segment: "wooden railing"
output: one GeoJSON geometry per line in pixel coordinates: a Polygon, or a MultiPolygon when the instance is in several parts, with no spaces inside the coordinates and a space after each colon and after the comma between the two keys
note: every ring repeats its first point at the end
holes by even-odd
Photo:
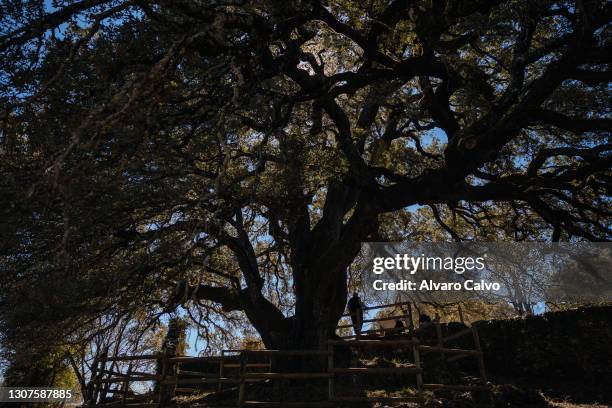
{"type": "MultiPolygon", "coordinates": [[[[486,389],[487,378],[478,333],[475,327],[470,327],[444,337],[440,322],[435,320],[427,325],[435,327],[435,345],[423,344],[414,336],[406,338],[350,339],[328,340],[327,350],[223,350],[220,356],[202,357],[151,355],[102,357],[93,364],[91,380],[86,392],[84,406],[129,407],[134,408],[163,407],[168,399],[182,393],[194,393],[210,385],[214,391],[222,391],[225,384],[230,384],[238,393],[238,407],[256,405],[287,407],[295,406],[314,407],[327,407],[339,402],[422,402],[424,390],[475,390],[486,389]],[[415,374],[416,394],[399,397],[377,397],[337,396],[336,391],[336,378],[345,375],[394,375],[399,374],[415,374]],[[283,401],[256,401],[247,399],[247,383],[278,380],[308,380],[327,379],[327,397],[320,401],[292,403],[283,401]],[[480,381],[478,385],[438,384],[423,384],[422,356],[430,353],[439,353],[449,362],[471,357],[477,359],[480,381]],[[395,347],[411,351],[413,364],[401,367],[335,367],[335,351],[337,347],[348,347],[356,351],[395,347]],[[319,372],[295,372],[275,371],[275,361],[292,357],[322,358],[319,372]],[[152,383],[155,391],[140,395],[131,395],[130,386],[136,382],[152,383]],[[469,335],[473,338],[474,349],[450,348],[448,343],[469,335]],[[213,368],[209,372],[184,369],[198,362],[213,368]],[[143,361],[155,366],[155,373],[145,372],[139,367],[143,361]],[[121,367],[126,368],[125,372],[121,372],[121,367]]],[[[381,319],[397,319],[398,315],[381,319]]],[[[403,305],[399,303],[387,307],[403,305]]]]}
{"type": "MultiPolygon", "coordinates": [[[[241,380],[238,395],[238,407],[260,405],[270,406],[289,407],[298,405],[302,407],[333,407],[328,400],[302,402],[272,401],[263,401],[247,400],[245,382],[250,379],[265,380],[301,380],[328,379],[334,376],[327,369],[319,372],[284,372],[244,373],[241,367],[241,380]]],[[[329,352],[324,350],[246,350],[241,353],[241,366],[246,367],[250,356],[265,356],[271,359],[276,359],[280,357],[308,357],[312,358],[325,357],[331,358],[329,352]]]]}
{"type": "Polygon", "coordinates": [[[221,356],[206,357],[123,356],[106,358],[91,383],[91,389],[87,406],[121,407],[126,406],[134,408],[161,407],[169,391],[172,396],[184,391],[197,391],[191,388],[184,388],[185,385],[197,385],[212,384],[221,389],[223,384],[232,384],[238,389],[238,407],[258,405],[290,407],[295,405],[310,407],[329,407],[338,402],[420,402],[424,400],[423,391],[443,389],[458,390],[477,390],[486,388],[486,376],[476,328],[470,328],[441,339],[441,344],[433,346],[420,344],[419,340],[414,337],[408,340],[329,340],[327,350],[224,350],[221,356]],[[397,375],[400,374],[415,374],[416,393],[412,395],[393,397],[337,396],[335,383],[338,376],[347,375],[397,375]],[[293,403],[284,401],[257,401],[248,399],[246,383],[252,382],[278,380],[311,380],[313,379],[327,379],[327,398],[319,401],[293,403]],[[465,385],[423,384],[422,355],[427,353],[438,353],[451,356],[448,361],[469,357],[477,357],[481,378],[481,385],[465,385]],[[411,350],[414,364],[398,367],[336,367],[334,358],[336,347],[349,347],[353,349],[364,350],[390,347],[411,350]],[[327,362],[319,372],[274,372],[272,361],[279,358],[296,357],[326,358],[327,362]],[[128,395],[129,383],[154,381],[157,385],[157,393],[150,394],[137,398],[128,395]],[[181,370],[181,364],[199,362],[218,363],[218,371],[214,373],[192,372],[181,370]],[[162,368],[161,373],[154,374],[133,370],[133,361],[150,360],[160,361],[162,368]],[[445,347],[443,343],[456,339],[470,333],[474,337],[475,349],[471,350],[445,347]],[[112,361],[128,362],[128,368],[126,373],[115,372],[104,368],[104,363],[112,361]],[[232,377],[227,375],[227,369],[238,369],[237,375],[232,377]],[[108,393],[117,396],[111,401],[105,400],[108,393]],[[117,383],[122,385],[118,388],[112,389],[108,386],[117,383]],[[259,373],[249,369],[263,369],[267,370],[259,373]],[[262,357],[267,359],[267,363],[261,363],[262,357]],[[258,357],[256,362],[251,361],[254,356],[258,357]]]}
{"type": "Polygon", "coordinates": [[[94,362],[92,371],[91,380],[87,388],[84,406],[103,406],[114,407],[123,406],[129,403],[129,407],[158,407],[168,394],[175,396],[182,393],[193,393],[203,386],[210,384],[215,386],[216,390],[221,391],[224,384],[232,384],[236,386],[248,382],[256,382],[265,380],[247,376],[254,373],[250,370],[265,368],[271,372],[272,362],[270,358],[267,363],[242,363],[242,355],[253,353],[246,350],[223,350],[221,356],[212,356],[206,357],[150,355],[102,357],[98,362],[94,362]],[[151,392],[138,395],[130,395],[130,383],[148,383],[158,390],[155,394],[151,392]],[[200,362],[219,366],[214,372],[198,371],[190,371],[182,368],[184,364],[192,364],[200,362]],[[154,373],[137,371],[132,368],[135,361],[148,361],[155,364],[159,369],[154,373]],[[110,362],[119,363],[128,363],[126,372],[121,372],[120,366],[110,370],[105,365],[110,362]],[[120,388],[112,388],[113,384],[121,384],[120,388]],[[229,376],[231,370],[236,371],[236,375],[229,376]]]}
{"type": "MultiPolygon", "coordinates": [[[[410,333],[414,328],[413,324],[412,303],[410,302],[399,302],[397,303],[364,307],[363,312],[368,311],[401,307],[406,309],[407,313],[399,315],[376,317],[364,320],[363,324],[384,322],[389,321],[395,321],[400,320],[404,326],[396,328],[395,327],[383,328],[381,327],[368,330],[363,330],[358,334],[361,336],[398,334],[405,333],[410,333]]],[[[336,326],[336,330],[339,330],[353,327],[353,324],[340,324],[336,326]]],[[[343,339],[353,339],[359,337],[355,334],[339,336],[343,339]]],[[[349,313],[344,313],[341,318],[351,317],[349,313]]]]}
{"type": "MultiPolygon", "coordinates": [[[[247,371],[252,368],[257,369],[265,368],[269,371],[272,371],[272,358],[270,357],[266,363],[257,362],[255,363],[244,363],[243,365],[241,354],[246,350],[227,349],[229,350],[222,350],[221,357],[219,364],[219,378],[226,378],[226,370],[239,369],[238,376],[242,373],[243,369],[247,371]],[[229,355],[238,355],[238,363],[234,362],[226,362],[229,355]]],[[[218,387],[218,392],[222,391],[224,382],[219,380],[218,387]]],[[[238,385],[240,382],[240,378],[238,378],[238,385]]]]}
{"type": "Polygon", "coordinates": [[[141,372],[134,369],[134,365],[145,361],[155,362],[159,357],[155,355],[119,356],[107,357],[103,352],[102,355],[93,362],[91,375],[91,380],[87,387],[84,397],[84,406],[124,406],[128,403],[135,408],[156,407],[159,405],[154,402],[152,395],[130,395],[130,383],[137,382],[157,382],[162,378],[156,373],[141,372]],[[118,363],[127,363],[127,369],[125,373],[120,372],[121,366],[114,367],[118,363]],[[119,388],[112,388],[113,384],[120,384],[119,388]],[[113,396],[109,402],[108,399],[109,394],[113,396]]]}
{"type": "MultiPolygon", "coordinates": [[[[405,302],[400,302],[391,304],[387,304],[371,306],[362,308],[365,311],[376,310],[381,309],[402,306],[412,305],[412,302],[404,301],[405,302]]],[[[341,316],[343,317],[348,317],[351,315],[348,313],[346,313],[341,316]]]]}
{"type": "Polygon", "coordinates": [[[330,356],[328,364],[328,372],[332,374],[328,383],[328,397],[329,401],[338,402],[366,403],[383,402],[389,403],[402,402],[424,402],[424,398],[422,392],[423,379],[422,378],[422,369],[420,360],[419,341],[414,338],[410,340],[332,340],[328,341],[328,351],[330,356]],[[378,397],[336,396],[335,391],[334,382],[336,374],[377,375],[412,374],[416,376],[417,395],[398,397],[378,397]],[[414,358],[414,362],[411,366],[397,367],[358,367],[338,368],[334,367],[334,347],[339,346],[358,348],[391,347],[403,347],[412,349],[414,358]]]}
{"type": "MultiPolygon", "coordinates": [[[[364,307],[362,311],[368,311],[384,309],[388,309],[400,307],[403,313],[398,315],[376,317],[364,320],[361,324],[376,323],[390,321],[402,321],[402,327],[379,327],[368,330],[362,330],[358,336],[355,334],[338,336],[343,339],[353,339],[362,336],[367,336],[376,335],[381,336],[397,334],[404,334],[411,335],[415,329],[414,321],[419,319],[418,310],[417,308],[416,319],[413,312],[413,303],[408,301],[396,303],[364,307]]],[[[456,305],[460,323],[465,325],[464,314],[461,305],[456,305]]],[[[353,327],[353,324],[338,324],[335,330],[339,330],[353,327]]],[[[436,312],[436,317],[430,322],[422,324],[424,325],[440,323],[440,318],[436,312]]],[[[344,313],[341,318],[350,317],[350,313],[344,313]]],[[[439,331],[440,327],[438,325],[435,329],[439,331]]]]}

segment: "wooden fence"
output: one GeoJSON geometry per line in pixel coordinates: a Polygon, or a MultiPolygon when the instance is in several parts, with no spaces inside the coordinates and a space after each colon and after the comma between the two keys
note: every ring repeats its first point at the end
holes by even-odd
{"type": "MultiPolygon", "coordinates": [[[[399,315],[376,317],[364,320],[362,324],[373,323],[378,323],[379,327],[368,330],[362,330],[358,336],[355,334],[338,336],[343,339],[353,339],[362,336],[398,334],[406,333],[409,334],[414,328],[412,308],[412,302],[399,302],[397,303],[366,307],[362,308],[364,312],[368,311],[395,308],[399,307],[406,311],[404,314],[399,315]],[[385,327],[385,323],[392,323],[400,320],[404,326],[400,327],[395,327],[391,326],[385,327]]],[[[336,330],[339,330],[353,327],[353,324],[340,324],[336,326],[336,330]]],[[[343,318],[351,317],[349,313],[345,313],[342,317],[343,318]]]]}
{"type": "MultiPolygon", "coordinates": [[[[362,324],[373,323],[377,323],[379,327],[368,330],[362,330],[359,334],[343,335],[338,336],[343,339],[354,339],[362,336],[366,337],[371,336],[379,336],[403,334],[412,335],[415,329],[415,320],[419,321],[418,309],[417,313],[413,312],[413,303],[408,301],[397,303],[364,307],[362,311],[367,311],[387,309],[394,309],[399,307],[403,313],[399,315],[381,316],[363,320],[362,324]],[[402,323],[402,327],[394,327],[392,323],[399,321],[402,323]]],[[[459,317],[461,323],[465,324],[463,311],[459,303],[457,310],[459,317]]],[[[354,324],[340,324],[335,327],[337,331],[343,329],[352,328],[354,324]]],[[[439,323],[440,318],[437,313],[431,324],[439,323]]],[[[344,313],[341,318],[351,317],[349,313],[344,313]]]]}
{"type": "MultiPolygon", "coordinates": [[[[241,380],[238,395],[238,407],[249,406],[308,407],[331,407],[335,406],[329,401],[325,400],[320,401],[298,402],[276,401],[264,401],[248,400],[246,397],[246,390],[245,381],[249,379],[268,380],[302,380],[325,379],[333,378],[333,374],[328,369],[317,372],[276,372],[254,373],[243,373],[243,369],[241,369],[241,380]]],[[[272,359],[279,357],[308,357],[312,358],[323,357],[327,357],[333,359],[333,355],[324,350],[246,350],[241,353],[241,363],[243,367],[247,367],[249,357],[256,356],[266,356],[272,359]]]]}
{"type": "Polygon", "coordinates": [[[192,394],[209,385],[213,386],[215,391],[221,391],[224,384],[240,385],[241,383],[263,381],[255,378],[242,378],[246,375],[251,374],[250,370],[264,368],[271,371],[271,360],[265,363],[236,364],[236,361],[243,361],[241,356],[246,350],[223,350],[221,356],[202,357],[151,355],[103,357],[93,364],[91,379],[86,391],[84,407],[94,406],[99,407],[118,407],[127,406],[133,408],[157,407],[170,396],[174,396],[187,393],[192,394]],[[202,363],[215,365],[219,368],[212,372],[183,370],[184,364],[202,363]],[[154,373],[133,370],[135,361],[148,361],[150,365],[155,365],[156,369],[154,373]],[[130,392],[130,385],[134,383],[150,383],[149,392],[139,395],[130,392]],[[106,365],[113,362],[127,364],[127,370],[123,373],[119,365],[110,370],[106,365]],[[235,375],[231,375],[232,370],[236,371],[235,375]]]}
{"type": "Polygon", "coordinates": [[[194,393],[210,383],[212,392],[223,389],[223,385],[230,384],[238,393],[237,401],[231,406],[334,407],[334,403],[367,402],[424,402],[423,391],[444,389],[455,390],[486,390],[486,377],[483,358],[477,331],[472,327],[444,338],[440,336],[436,345],[421,344],[417,338],[406,339],[348,340],[329,340],[327,350],[224,350],[220,356],[210,357],[165,357],[161,355],[133,356],[121,356],[103,359],[95,364],[85,406],[121,407],[140,408],[166,406],[168,399],[185,392],[194,393]],[[412,395],[391,397],[342,396],[336,395],[336,381],[339,376],[349,375],[372,376],[407,374],[415,375],[416,393],[412,395]],[[308,380],[327,379],[327,397],[319,401],[302,402],[270,401],[255,401],[247,398],[247,383],[278,380],[308,380]],[[439,353],[443,356],[451,356],[446,361],[452,361],[467,357],[477,358],[482,383],[475,385],[428,384],[423,382],[422,357],[428,353],[439,353]],[[338,347],[348,347],[357,351],[384,348],[402,348],[412,352],[413,364],[400,367],[336,367],[334,358],[338,347]],[[319,372],[274,372],[273,361],[288,357],[305,357],[326,359],[319,372]],[[138,397],[129,393],[130,384],[136,382],[155,382],[155,391],[138,397]],[[471,350],[448,347],[444,344],[471,333],[475,347],[471,350]],[[196,362],[217,366],[215,372],[188,371],[180,368],[185,364],[192,364],[196,362]],[[135,370],[134,362],[149,360],[159,365],[156,374],[135,370]],[[105,367],[108,362],[127,362],[127,372],[114,371],[105,367]]]}
{"type": "Polygon", "coordinates": [[[414,338],[410,340],[332,340],[328,341],[328,351],[329,355],[328,368],[328,372],[332,374],[328,383],[328,400],[335,402],[384,402],[388,403],[403,402],[424,402],[424,398],[422,392],[423,379],[422,378],[422,369],[420,360],[419,341],[414,338]],[[335,393],[335,375],[341,375],[343,374],[366,375],[381,375],[412,374],[416,375],[417,394],[415,395],[400,397],[375,397],[337,396],[335,393]],[[334,350],[336,346],[356,348],[393,347],[403,347],[412,349],[414,357],[414,364],[402,367],[358,367],[338,368],[334,367],[334,350]]]}
{"type": "MultiPolygon", "coordinates": [[[[221,392],[226,384],[237,392],[237,401],[231,406],[334,407],[334,403],[377,402],[419,402],[424,400],[423,394],[424,390],[486,390],[487,379],[478,333],[474,326],[444,337],[439,318],[419,327],[433,326],[435,330],[435,344],[423,344],[416,338],[417,332],[414,328],[411,302],[401,302],[396,304],[368,307],[363,310],[403,307],[403,315],[367,319],[363,323],[386,322],[401,319],[408,322],[404,327],[376,329],[365,331],[358,336],[345,336],[338,340],[329,340],[327,350],[223,350],[220,356],[202,357],[151,355],[103,357],[92,365],[91,380],[86,390],[84,407],[128,407],[133,408],[164,407],[172,397],[204,391],[221,392]],[[415,375],[416,394],[400,397],[372,397],[340,396],[336,394],[336,380],[341,375],[392,375],[409,374],[415,375]],[[279,380],[307,380],[326,379],[328,391],[325,400],[306,402],[264,401],[247,399],[248,383],[279,380]],[[427,353],[439,353],[448,363],[470,357],[476,358],[480,377],[480,385],[434,384],[423,383],[422,358],[427,353]],[[413,364],[400,367],[336,367],[334,361],[337,347],[348,347],[357,352],[381,348],[398,347],[407,349],[413,356],[413,364]],[[275,371],[274,362],[287,357],[306,357],[324,359],[319,372],[295,372],[275,371]],[[465,336],[472,336],[474,349],[449,348],[449,343],[465,336]],[[150,383],[149,392],[139,395],[131,392],[132,383],[150,383]],[[404,338],[383,337],[390,333],[404,333],[404,338]],[[147,372],[139,367],[155,365],[155,372],[147,372]]],[[[339,329],[352,327],[340,324],[339,329]]]]}
{"type": "Polygon", "coordinates": [[[155,407],[159,405],[154,402],[150,395],[131,395],[130,390],[130,384],[136,382],[141,382],[145,383],[158,381],[162,378],[155,373],[137,371],[134,366],[142,362],[151,361],[157,361],[158,355],[122,356],[108,357],[102,352],[102,356],[94,361],[92,366],[91,379],[84,396],[84,406],[124,406],[129,405],[135,408],[155,407]],[[121,372],[121,367],[116,363],[128,363],[126,373],[121,372]],[[112,387],[117,384],[117,388],[112,387]]]}

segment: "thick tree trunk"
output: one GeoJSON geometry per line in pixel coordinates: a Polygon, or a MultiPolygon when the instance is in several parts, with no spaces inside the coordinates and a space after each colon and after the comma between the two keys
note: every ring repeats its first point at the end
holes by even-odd
{"type": "Polygon", "coordinates": [[[296,298],[295,315],[284,319],[281,324],[272,324],[260,313],[247,313],[251,322],[262,338],[267,349],[325,349],[327,345],[327,340],[335,337],[335,329],[344,311],[347,299],[347,281],[346,268],[342,266],[342,270],[336,270],[320,275],[330,279],[324,279],[320,281],[311,280],[295,292],[296,298]]]}
{"type": "MultiPolygon", "coordinates": [[[[290,350],[296,350],[327,349],[327,340],[336,337],[335,329],[344,311],[347,298],[347,285],[346,272],[333,273],[336,283],[322,287],[311,285],[307,291],[300,291],[296,299],[296,310],[293,316],[285,318],[282,325],[258,325],[255,320],[251,321],[260,334],[267,349],[290,350]]],[[[304,357],[276,358],[274,364],[274,370],[295,372],[296,371],[319,371],[327,365],[327,358],[307,356],[304,357]]]]}
{"type": "MultiPolygon", "coordinates": [[[[291,265],[294,281],[296,305],[294,315],[272,325],[262,311],[256,310],[252,318],[247,314],[251,322],[260,334],[266,347],[270,349],[326,349],[328,340],[335,337],[335,329],[344,311],[347,300],[347,269],[360,251],[361,241],[377,231],[377,211],[358,202],[349,220],[344,219],[349,207],[345,202],[348,194],[348,202],[354,203],[354,198],[350,191],[337,187],[330,187],[329,195],[333,194],[341,198],[335,208],[326,202],[327,219],[322,219],[313,230],[295,226],[291,235],[292,240],[291,265]]],[[[334,200],[328,195],[328,200],[334,200]]]]}

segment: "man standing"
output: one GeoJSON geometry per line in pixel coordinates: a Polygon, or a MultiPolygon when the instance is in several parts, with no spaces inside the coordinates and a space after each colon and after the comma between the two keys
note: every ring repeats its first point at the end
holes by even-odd
{"type": "Polygon", "coordinates": [[[349,312],[352,322],[355,334],[358,338],[362,330],[363,320],[363,309],[361,301],[357,292],[354,292],[352,298],[348,302],[347,308],[349,312]]]}

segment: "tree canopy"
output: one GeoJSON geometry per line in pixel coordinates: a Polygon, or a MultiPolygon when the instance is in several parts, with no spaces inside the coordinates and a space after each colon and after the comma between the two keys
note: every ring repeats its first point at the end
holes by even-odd
{"type": "Polygon", "coordinates": [[[230,331],[246,317],[268,347],[314,346],[331,335],[346,302],[347,270],[365,240],[607,240],[611,237],[610,182],[612,158],[610,106],[611,4],[602,1],[494,0],[331,0],[135,0],[21,1],[3,0],[0,4],[0,221],[0,334],[4,349],[30,354],[42,337],[51,343],[84,342],[104,327],[96,323],[104,315],[110,326],[128,317],[150,323],[182,306],[208,330],[230,331]]]}

